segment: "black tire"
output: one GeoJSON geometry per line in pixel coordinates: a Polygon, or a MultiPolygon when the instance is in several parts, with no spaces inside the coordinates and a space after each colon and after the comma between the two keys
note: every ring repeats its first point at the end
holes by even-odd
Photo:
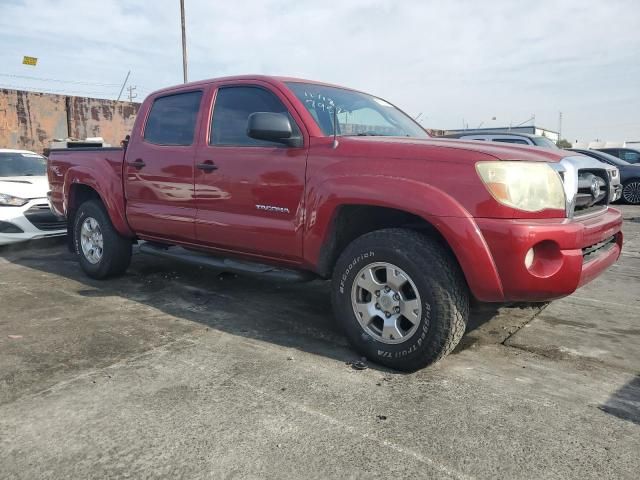
{"type": "MultiPolygon", "coordinates": [[[[332,282],[332,299],[335,315],[351,344],[360,354],[377,363],[402,371],[413,371],[437,362],[453,350],[464,334],[469,314],[469,292],[462,272],[456,260],[446,247],[422,234],[411,230],[396,228],[371,232],[356,239],[342,253],[335,266],[332,282]],[[352,305],[352,292],[356,278],[365,267],[374,266],[382,262],[391,264],[404,272],[414,284],[420,299],[421,313],[419,320],[413,322],[417,327],[411,335],[400,343],[388,344],[374,336],[360,324],[352,305]]],[[[382,315],[374,321],[385,321],[382,315]]]]}
{"type": "Polygon", "coordinates": [[[123,274],[130,264],[132,252],[132,240],[120,235],[115,229],[102,203],[98,200],[88,200],[79,206],[74,221],[73,239],[75,251],[78,255],[81,267],[88,276],[97,279],[102,279],[123,274]],[[81,233],[82,225],[89,218],[93,218],[97,222],[102,236],[103,246],[101,257],[96,263],[92,263],[83,252],[81,244],[81,233]]]}
{"type": "Polygon", "coordinates": [[[640,178],[634,178],[624,182],[622,193],[622,198],[626,203],[634,205],[640,205],[640,178]]]}

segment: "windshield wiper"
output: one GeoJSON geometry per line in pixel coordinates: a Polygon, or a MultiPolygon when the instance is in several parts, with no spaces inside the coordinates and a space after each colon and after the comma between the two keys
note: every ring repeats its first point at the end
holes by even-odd
{"type": "Polygon", "coordinates": [[[337,135],[343,137],[356,136],[389,136],[387,135],[381,134],[373,132],[360,132],[362,133],[346,134],[339,134],[337,135]]]}

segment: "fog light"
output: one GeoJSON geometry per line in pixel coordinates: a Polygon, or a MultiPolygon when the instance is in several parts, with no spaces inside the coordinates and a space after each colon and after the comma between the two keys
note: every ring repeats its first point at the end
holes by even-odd
{"type": "Polygon", "coordinates": [[[19,227],[18,226],[8,222],[0,221],[0,233],[23,233],[23,230],[19,227]]]}
{"type": "Polygon", "coordinates": [[[525,256],[524,263],[526,268],[528,269],[532,266],[534,259],[534,248],[530,248],[526,254],[525,256]]]}

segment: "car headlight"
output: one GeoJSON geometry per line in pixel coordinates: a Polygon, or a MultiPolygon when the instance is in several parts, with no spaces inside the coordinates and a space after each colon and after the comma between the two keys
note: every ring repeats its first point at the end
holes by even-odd
{"type": "Polygon", "coordinates": [[[535,212],[547,209],[565,210],[565,195],[562,180],[559,174],[548,163],[538,162],[512,161],[490,161],[488,162],[478,162],[475,167],[481,179],[492,196],[501,204],[521,210],[531,212],[535,212]]]}
{"type": "Polygon", "coordinates": [[[0,206],[22,206],[26,204],[28,200],[13,196],[6,194],[0,193],[0,206]]]}

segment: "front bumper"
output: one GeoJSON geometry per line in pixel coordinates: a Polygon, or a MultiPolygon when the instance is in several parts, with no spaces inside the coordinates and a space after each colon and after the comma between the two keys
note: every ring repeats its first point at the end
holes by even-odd
{"type": "Polygon", "coordinates": [[[66,223],[57,217],[51,212],[47,199],[42,198],[40,199],[33,199],[23,206],[17,207],[0,206],[0,245],[5,245],[30,240],[58,236],[66,234],[66,223]]]}
{"type": "Polygon", "coordinates": [[[621,252],[623,238],[621,230],[622,216],[618,210],[609,207],[606,212],[574,219],[550,219],[530,220],[494,219],[478,218],[476,222],[489,249],[499,276],[505,301],[544,301],[562,297],[570,294],[599,275],[617,260],[621,252]],[[528,268],[525,264],[525,257],[531,248],[535,257],[528,268]]]}
{"type": "Polygon", "coordinates": [[[610,201],[610,203],[612,203],[619,200],[622,196],[622,192],[623,188],[621,184],[616,184],[611,186],[612,191],[610,201]]]}

